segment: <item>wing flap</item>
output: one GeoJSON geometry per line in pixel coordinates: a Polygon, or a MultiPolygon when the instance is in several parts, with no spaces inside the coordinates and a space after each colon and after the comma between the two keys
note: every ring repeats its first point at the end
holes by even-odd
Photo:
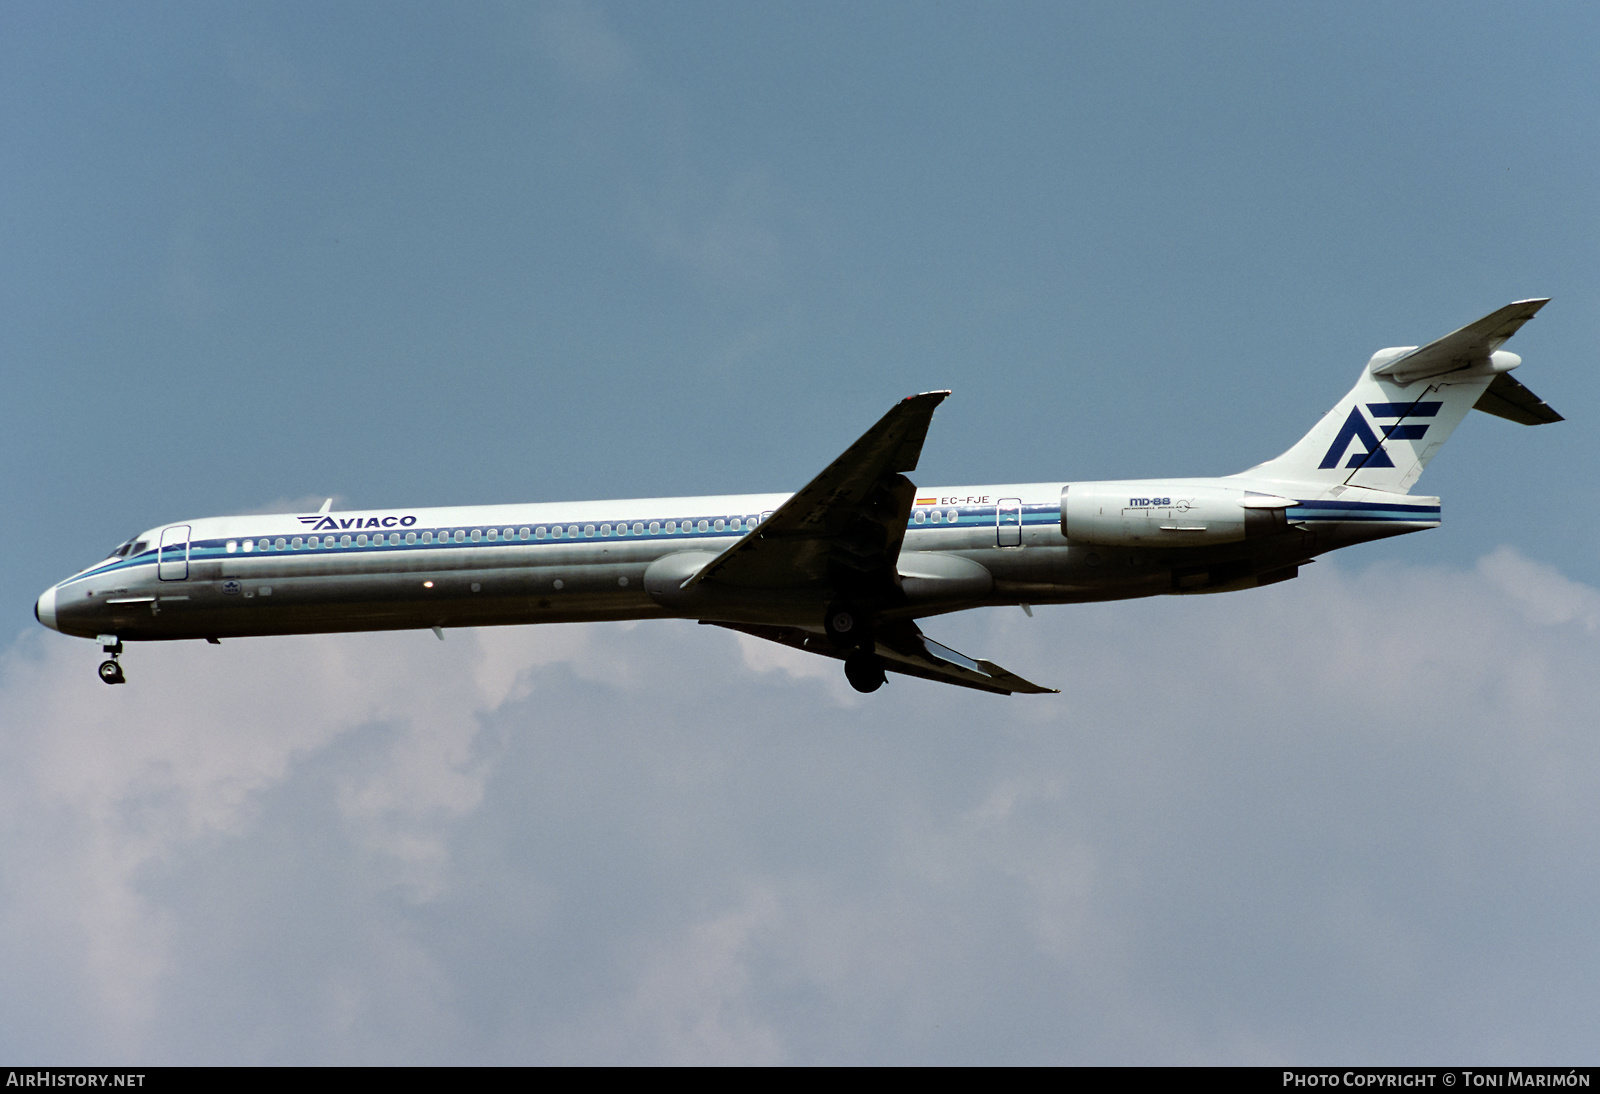
{"type": "MultiPolygon", "coordinates": [[[[904,622],[879,630],[875,650],[887,671],[997,694],[1055,694],[1058,690],[1037,685],[987,660],[967,657],[926,637],[914,623],[904,622]]],[[[823,633],[804,628],[733,623],[714,623],[720,626],[811,653],[843,660],[847,653],[837,648],[823,633]]]]}

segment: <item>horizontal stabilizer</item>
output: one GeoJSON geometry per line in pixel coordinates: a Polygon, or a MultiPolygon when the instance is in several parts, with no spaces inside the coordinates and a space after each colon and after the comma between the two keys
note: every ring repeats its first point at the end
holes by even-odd
{"type": "Polygon", "coordinates": [[[1548,302],[1548,297],[1516,302],[1375,369],[1373,374],[1390,378],[1403,385],[1419,379],[1440,375],[1466,368],[1486,359],[1512,336],[1548,302]]]}
{"type": "Polygon", "coordinates": [[[1509,373],[1500,373],[1474,404],[1475,409],[1524,425],[1548,424],[1564,420],[1562,416],[1509,373]]]}
{"type": "MultiPolygon", "coordinates": [[[[1024,679],[987,660],[970,658],[926,638],[915,624],[908,621],[883,627],[878,631],[875,649],[883,668],[888,671],[998,694],[1054,694],[1059,690],[1040,686],[1024,679]]],[[[716,625],[809,652],[844,660],[848,651],[837,648],[822,631],[799,627],[719,622],[716,625]]]]}

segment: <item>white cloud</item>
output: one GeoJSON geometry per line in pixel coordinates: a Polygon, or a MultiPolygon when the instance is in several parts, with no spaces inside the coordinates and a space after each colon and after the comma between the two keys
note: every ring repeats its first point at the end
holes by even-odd
{"type": "Polygon", "coordinates": [[[100,686],[90,645],[40,634],[10,649],[0,679],[1,973],[0,1046],[28,1059],[759,1062],[1033,1060],[1275,1062],[1333,1057],[1565,1059],[1587,1043],[1600,997],[1587,941],[1597,885],[1596,590],[1503,550],[1469,572],[1380,566],[1355,576],[1324,563],[1300,581],[1255,593],[943,618],[929,624],[940,639],[1065,688],[1063,697],[997,699],[899,678],[870,698],[843,689],[836,665],[709,627],[670,623],[377,635],[129,648],[127,687],[100,686]]]}

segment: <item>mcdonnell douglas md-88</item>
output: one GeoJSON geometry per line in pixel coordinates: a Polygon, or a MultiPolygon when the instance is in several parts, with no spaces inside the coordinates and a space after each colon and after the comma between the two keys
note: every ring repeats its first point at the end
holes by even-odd
{"type": "Polygon", "coordinates": [[[1289,579],[1318,554],[1357,543],[1438,526],[1440,499],[1409,494],[1431,458],[1473,407],[1525,425],[1558,421],[1561,417],[1509,374],[1521,358],[1500,348],[1547,300],[1515,302],[1426,346],[1382,349],[1365,365],[1353,389],[1288,452],[1239,474],[1218,478],[920,487],[911,482],[934,410],[949,392],[926,392],[901,401],[798,493],[345,512],[244,516],[205,518],[158,526],[119,545],[109,557],[48,589],[35,604],[38,621],[63,633],[97,639],[108,656],[98,670],[105,683],[123,683],[122,642],[352,631],[450,627],[660,618],[697,619],[839,660],[856,690],[874,692],[890,671],[1002,694],[1051,692],[988,661],[964,656],[923,635],[918,619],[981,606],[1050,604],[1248,589],[1289,579]]]}

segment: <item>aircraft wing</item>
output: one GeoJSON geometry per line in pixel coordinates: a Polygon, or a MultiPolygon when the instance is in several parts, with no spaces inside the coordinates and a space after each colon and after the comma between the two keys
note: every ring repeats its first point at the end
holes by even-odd
{"type": "Polygon", "coordinates": [[[1375,370],[1374,375],[1386,376],[1401,384],[1454,371],[1488,357],[1512,336],[1548,302],[1548,297],[1515,302],[1427,345],[1414,350],[1375,370]]]}
{"type": "MultiPolygon", "coordinates": [[[[1055,693],[1059,690],[1043,687],[1026,680],[987,660],[970,658],[927,638],[912,621],[901,621],[878,629],[876,651],[885,670],[987,692],[1007,695],[1018,692],[1032,694],[1055,693]]],[[[837,649],[825,634],[799,627],[717,623],[721,626],[809,652],[844,659],[847,652],[837,649]]]]}
{"type": "Polygon", "coordinates": [[[711,561],[681,586],[685,589],[710,581],[742,588],[769,588],[882,581],[892,585],[895,565],[915,494],[913,484],[902,473],[916,468],[934,409],[950,394],[946,390],[914,395],[900,402],[824,470],[752,531],[711,561]]]}

